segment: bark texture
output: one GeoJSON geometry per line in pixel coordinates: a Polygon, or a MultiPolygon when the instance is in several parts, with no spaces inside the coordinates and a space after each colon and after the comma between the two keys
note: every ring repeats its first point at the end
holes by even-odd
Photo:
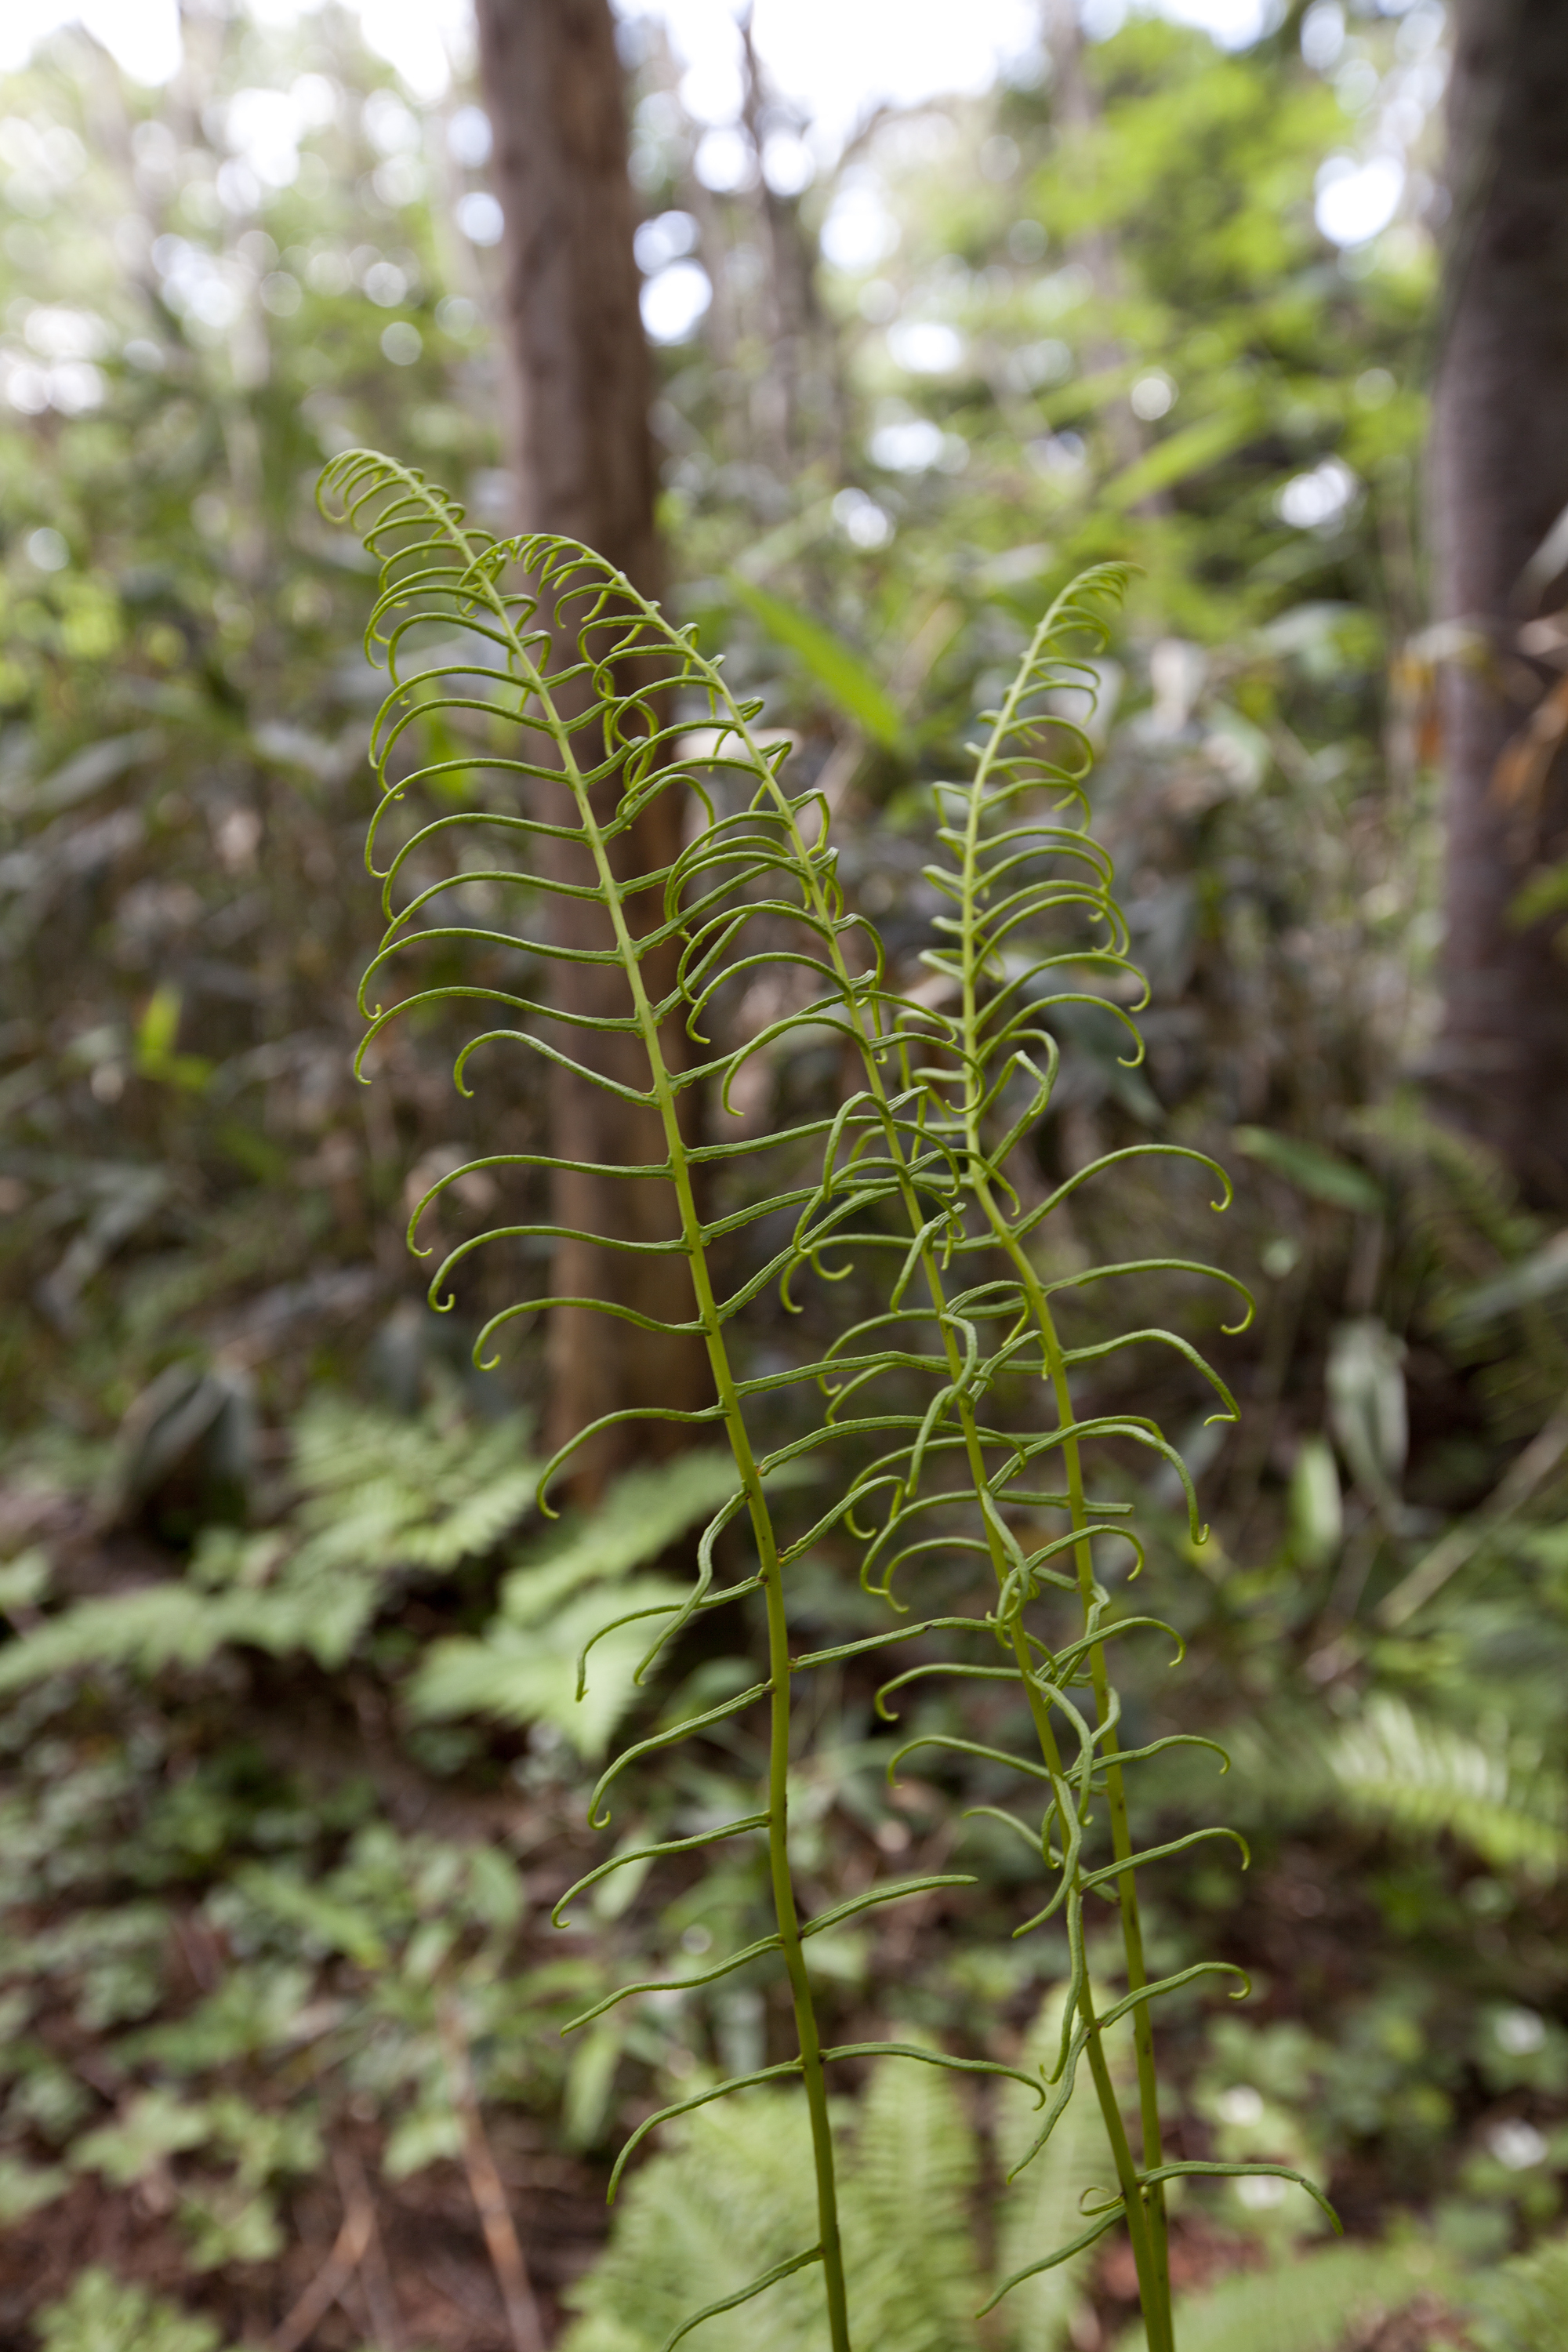
{"type": "MultiPolygon", "coordinates": [[[[650,598],[661,594],[665,573],[655,521],[657,476],[648,420],[651,373],[640,316],[622,76],[608,0],[477,0],[482,79],[494,134],[494,185],[504,210],[502,331],[509,363],[517,529],[560,531],[595,547],[650,598]]],[[[547,1437],[557,1444],[602,1414],[627,1407],[698,1405],[708,1399],[706,1360],[700,1339],[659,1335],[589,1309],[555,1308],[549,1334],[547,1437]]],[[[552,1079],[550,1150],[568,1158],[617,1167],[660,1162],[665,1151],[657,1112],[631,1108],[584,1081],[557,1070],[552,1079]]],[[[692,1314],[692,1291],[683,1258],[641,1256],[563,1239],[556,1249],[550,1289],[559,1297],[601,1297],[666,1322],[692,1314]]],[[[679,1224],[668,1184],[561,1174],[555,1181],[552,1214],[559,1224],[643,1244],[674,1237],[679,1224]]],[[[679,1423],[607,1432],[579,1456],[576,1494],[590,1497],[607,1473],[627,1459],[681,1441],[679,1423]]],[[[555,964],[554,1001],[575,1013],[625,1015],[630,992],[613,968],[555,964]]],[[[626,871],[656,871],[679,854],[679,809],[674,794],[653,803],[631,836],[626,871]]],[[[558,1043],[625,1085],[647,1084],[636,1041],[562,1027],[558,1043]]],[[[559,898],[552,902],[556,942],[574,948],[606,946],[609,929],[597,909],[559,898]]],[[[557,879],[589,880],[585,853],[553,844],[557,879]]],[[[541,814],[562,822],[565,797],[542,787],[541,814]]],[[[668,1056],[679,1067],[685,1037],[678,1027],[666,1039],[668,1056]]],[[[647,973],[656,998],[668,983],[668,969],[647,973]]],[[[649,926],[662,910],[652,903],[643,912],[649,926]]]]}
{"type": "Polygon", "coordinates": [[[1552,580],[1530,567],[1568,501],[1568,12],[1562,0],[1456,0],[1448,113],[1450,209],[1444,339],[1437,388],[1432,479],[1441,616],[1470,634],[1470,650],[1447,663],[1443,688],[1447,834],[1445,1032],[1437,1076],[1443,1097],[1469,1129],[1500,1151],[1532,1200],[1546,1205],[1568,1202],[1568,964],[1552,942],[1562,920],[1521,929],[1510,909],[1533,867],[1568,856],[1568,763],[1560,756],[1568,713],[1556,672],[1530,658],[1552,634],[1528,625],[1564,602],[1563,562],[1552,580]]]}

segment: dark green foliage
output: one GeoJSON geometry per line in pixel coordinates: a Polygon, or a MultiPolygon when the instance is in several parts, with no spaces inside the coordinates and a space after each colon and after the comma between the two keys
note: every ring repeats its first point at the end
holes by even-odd
{"type": "MultiPolygon", "coordinates": [[[[320,1702],[308,1732],[300,1678],[313,1665],[397,1688],[407,1653],[384,1638],[410,1589],[489,1559],[512,1522],[530,1513],[536,1474],[518,1423],[408,1423],[328,1398],[297,1429],[295,1507],[266,1532],[209,1529],[181,1572],[142,1589],[81,1601],[44,1618],[3,1651],[10,1702],[4,1904],[7,2098],[0,2128],[0,2211],[7,2227],[39,2221],[84,2179],[110,2192],[163,2181],[191,2273],[270,2262],[285,2250],[279,2195],[323,2165],[323,2138],[353,2111],[378,2118],[385,2178],[421,2172],[461,2148],[449,2048],[455,2032],[486,2098],[558,2101],[566,2068],[555,2029],[605,1979],[581,1957],[520,1964],[529,1912],[520,1869],[505,1845],[395,1828],[363,1769],[334,1772],[332,1713],[320,1702]],[[247,1693],[246,1662],[269,1656],[293,1667],[288,1716],[308,1753],[268,1735],[267,1705],[247,1693]],[[245,1728],[178,1700],[181,1677],[241,1693],[245,1728]],[[63,2058],[85,2038],[105,2053],[89,2090],[63,2058]]],[[[549,1563],[519,1550],[515,1580],[558,1572],[574,1552],[579,1575],[626,1576],[710,1503],[698,1459],[633,1479],[592,1528],[569,1521],[549,1540],[549,1563]]],[[[531,1721],[570,1717],[575,1684],[575,1651],[532,1675],[531,1721]]],[[[102,2277],[71,2299],[60,2325],[121,2323],[102,2277]]],[[[26,1581],[29,1605],[48,1596],[42,1576],[26,1581]]],[[[126,2287],[127,2328],[142,2307],[126,2287]]]]}

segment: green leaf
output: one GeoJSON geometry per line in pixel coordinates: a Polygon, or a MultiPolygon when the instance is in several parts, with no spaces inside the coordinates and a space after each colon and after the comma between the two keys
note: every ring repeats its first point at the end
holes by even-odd
{"type": "Polygon", "coordinates": [[[1304,1438],[1299,1446],[1289,1488],[1289,1522],[1292,1554],[1299,1564],[1309,1570],[1321,1570],[1336,1556],[1343,1537],[1343,1506],[1338,1469],[1332,1449],[1323,1438],[1314,1435],[1304,1438]]]}
{"type": "Polygon", "coordinates": [[[32,1547],[0,1565],[0,1614],[14,1615],[16,1612],[32,1607],[46,1594],[52,1572],[49,1557],[41,1548],[32,1547]]]}
{"type": "Polygon", "coordinates": [[[381,1934],[362,1911],[292,1874],[251,1864],[235,1873],[235,1882],[251,1901],[293,1927],[327,1950],[340,1951],[361,1967],[373,1970],[386,1965],[387,1950],[381,1934]]]}
{"type": "Polygon", "coordinates": [[[1358,1317],[1336,1327],[1331,1334],[1325,1376],[1332,1430],[1342,1455],[1359,1485],[1384,1508],[1396,1508],[1395,1496],[1408,1452],[1408,1403],[1404,1368],[1405,1344],[1376,1317],[1358,1317]]]}
{"type": "Polygon", "coordinates": [[[267,2054],[288,2044],[308,2039],[299,2022],[310,2001],[314,1980],[313,1971],[300,1965],[259,1961],[232,1969],[209,1996],[186,2016],[146,2030],[121,2045],[121,2053],[131,2063],[148,2060],[178,2074],[195,2074],[267,2054]]]}
{"type": "Polygon", "coordinates": [[[461,2119],[449,2105],[418,2105],[402,2117],[391,2133],[382,2160],[382,2169],[389,2179],[402,2179],[437,2162],[456,2159],[463,2151],[463,2128],[461,2119]]]}
{"type": "Polygon", "coordinates": [[[66,2295],[39,2310],[35,2318],[44,2352],[215,2352],[221,2340],[221,2331],[210,2318],[187,2312],[141,2285],[119,2281],[106,2269],[94,2265],[81,2272],[66,2295]]]}
{"type": "Polygon", "coordinates": [[[0,2157],[0,2228],[8,2228],[26,2220],[29,2214],[58,2197],[71,2185],[68,2173],[58,2166],[37,2167],[9,2155],[0,2157]]]}
{"type": "Polygon", "coordinates": [[[901,742],[905,731],[900,715],[877,677],[830,630],[789,602],[732,572],[728,581],[731,592],[778,643],[794,652],[830,700],[876,742],[890,749],[901,742]]]}
{"type": "Polygon", "coordinates": [[[1387,1205],[1382,1188],[1366,1171],[1314,1144],[1260,1127],[1242,1126],[1233,1130],[1237,1149],[1286,1179],[1310,1197],[1358,1214],[1380,1214],[1387,1205]]]}
{"type": "Polygon", "coordinates": [[[1523,929],[1544,919],[1568,910],[1568,864],[1560,863],[1542,867],[1532,875],[1510,903],[1508,911],[1510,922],[1515,929],[1523,929]]]}
{"type": "Polygon", "coordinates": [[[1166,488],[1215,464],[1258,431],[1262,421],[1260,409],[1250,404],[1199,421],[1164,437],[1105,486],[1100,495],[1102,503],[1113,509],[1126,509],[1156,491],[1166,488]]]}
{"type": "Polygon", "coordinates": [[[153,992],[135,1029],[134,1057],[138,1074],[154,1081],[172,1084],[184,1091],[203,1091],[212,1072],[212,1064],[201,1056],[175,1053],[183,1001],[179,988],[162,982],[153,992]]]}
{"type": "Polygon", "coordinates": [[[568,2146],[583,2151],[597,2144],[609,2114],[616,2074],[626,2039],[627,2026],[624,2015],[605,2016],[579,2040],[569,2068],[563,2105],[563,2125],[568,2146]]]}
{"type": "Polygon", "coordinates": [[[1451,1319],[1477,1325],[1496,1320],[1520,1307],[1553,1297],[1568,1286],[1568,1232],[1560,1232],[1541,1247],[1493,1276],[1463,1289],[1447,1303],[1447,1313],[1451,1319]]]}
{"type": "Polygon", "coordinates": [[[136,1030],[136,1050],[139,1067],[147,1068],[163,1065],[173,1051],[177,1034],[182,1003],[180,990],[163,983],[154,990],[145,1007],[136,1030]]]}
{"type": "Polygon", "coordinates": [[[657,1617],[625,1625],[597,1641],[589,1657],[584,1697],[576,1696],[579,1654],[601,1627],[632,1609],[677,1611],[689,1589],[668,1579],[645,1578],[609,1590],[594,1589],[552,1608],[545,1622],[515,1623],[504,1616],[494,1621],[483,1638],[452,1637],[435,1643],[415,1678],[408,1697],[414,1714],[429,1721],[479,1714],[509,1724],[549,1723],[566,1735],[582,1757],[597,1761],[636,1693],[635,1672],[658,1630],[657,1617]]]}
{"type": "Polygon", "coordinates": [[[1485,2352],[1544,2352],[1544,2347],[1568,2342],[1568,2238],[1559,2236],[1528,2253],[1502,2264],[1494,2273],[1479,2283],[1474,2294],[1481,2323],[1476,2340],[1485,2352]]]}
{"type": "Polygon", "coordinates": [[[179,2200],[178,2217],[192,2266],[198,2273],[232,2263],[269,2262],[281,2252],[284,2241],[273,2199],[264,2191],[252,2190],[234,2180],[204,2182],[179,2200]]]}
{"type": "Polygon", "coordinates": [[[71,2163],[75,2169],[98,2171],[119,2188],[132,2187],[171,2155],[185,2152],[206,2142],[212,2136],[212,2122],[205,2105],[194,2105],[163,2090],[153,2090],[135,2095],[115,2121],[84,2136],[71,2148],[71,2163]]]}

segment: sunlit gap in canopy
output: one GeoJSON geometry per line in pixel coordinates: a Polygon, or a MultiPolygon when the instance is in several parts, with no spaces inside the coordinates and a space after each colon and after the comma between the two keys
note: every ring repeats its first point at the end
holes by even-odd
{"type": "MultiPolygon", "coordinates": [[[[820,150],[835,152],[854,125],[878,105],[911,106],[940,96],[979,92],[1037,48],[1040,31],[1037,0],[971,0],[956,16],[949,0],[896,0],[898,38],[888,40],[891,0],[755,0],[753,31],[759,54],[776,88],[798,102],[820,150]]],[[[80,23],[99,39],[133,79],[153,87],[172,79],[181,55],[178,0],[37,0],[30,7],[0,10],[0,71],[23,68],[46,35],[66,23],[80,23]]],[[[472,54],[471,0],[360,0],[359,10],[368,45],[393,64],[414,96],[430,100],[446,94],[455,60],[460,67],[472,54]]],[[[739,112],[739,47],[731,0],[612,0],[620,16],[662,16],[688,70],[681,95],[695,117],[721,126],[739,112]]],[[[1225,46],[1243,47],[1265,31],[1273,16],[1268,0],[1156,0],[1161,13],[1207,30],[1225,46]]],[[[1127,0],[1082,0],[1083,23],[1091,37],[1105,37],[1125,21],[1127,0]]],[[[318,0],[248,0],[248,13],[259,21],[288,24],[310,12],[318,0]]]]}
{"type": "MultiPolygon", "coordinates": [[[[179,69],[182,53],[178,0],[38,0],[26,9],[0,7],[0,72],[25,68],[43,39],[66,24],[79,24],[100,42],[132,79],[150,87],[167,83],[179,69]]],[[[440,99],[450,87],[455,66],[460,72],[471,59],[473,47],[471,0],[359,0],[358,12],[367,45],[394,66],[412,96],[427,101],[440,99]]],[[[321,0],[247,0],[246,11],[258,24],[289,26],[313,13],[321,0]]]]}

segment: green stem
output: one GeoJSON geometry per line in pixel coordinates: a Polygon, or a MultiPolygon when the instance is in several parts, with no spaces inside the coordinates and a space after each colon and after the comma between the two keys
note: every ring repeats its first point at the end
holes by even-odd
{"type": "MultiPolygon", "coordinates": [[[[1152,2352],[1173,2352],[1162,2209],[1140,2188],[1087,1979],[1079,1995],[1091,2073],[1124,2202],[1152,2352]]],[[[866,1033],[858,992],[838,943],[837,928],[785,796],[775,783],[773,790],[797,856],[813,880],[815,911],[826,928],[834,963],[890,1158],[900,1170],[900,1193],[912,1231],[920,1231],[925,1221],[912,1185],[872,1040],[866,1033]]],[[[1047,1706],[1036,1687],[1026,1634],[1016,1614],[1010,1633],[1043,1756],[1060,1784],[1062,1768],[1047,1706]]],[[[945,1289],[931,1246],[921,1252],[922,1271],[942,1337],[951,1378],[956,1382],[963,1365],[946,1312],[945,1289]]],[[[958,1415],[972,1480],[980,1494],[988,1483],[983,1447],[973,1409],[961,1398],[958,1415]]],[[[1009,1562],[988,1517],[986,1539],[999,1589],[1006,1580],[1009,1562]]],[[[1081,1477],[1078,1477],[1074,1524],[1083,1525],[1081,1477]]],[[[1120,1811],[1122,1834],[1127,1828],[1124,1801],[1120,1811]]],[[[1155,2145],[1158,2148],[1158,2108],[1154,2110],[1155,2145]]],[[[1102,1679],[1104,1654],[1097,1650],[1102,1679]]],[[[1073,1450],[1074,1475],[1078,1475],[1076,1446],[1073,1450]]],[[[1148,2145],[1148,2116],[1145,2113],[1145,2148],[1148,2145]]]]}
{"type": "MultiPolygon", "coordinates": [[[[863,995],[844,957],[836,907],[790,801],[752,737],[720,674],[689,649],[695,667],[724,705],[787,834],[797,873],[805,877],[808,905],[825,940],[892,1164],[898,1168],[902,1203],[912,1232],[925,1223],[890,1108],[878,1053],[886,1041],[866,1026],[863,995]]],[[[1146,2191],[1139,2184],[1087,1980],[1079,1995],[1091,2073],[1125,2202],[1151,2352],[1173,2352],[1163,2188],[1146,2191]]],[[[1061,1351],[1036,1274],[980,1176],[974,1189],[990,1223],[1020,1275],[1040,1323],[1062,1427],[1070,1427],[1072,1413],[1061,1351]]],[[[977,1109],[975,958],[972,946],[979,811],[989,752],[972,788],[965,894],[965,1043],[970,1048],[971,1172],[982,1165],[973,1115],[977,1109]]],[[[1162,2147],[1152,2033],[1145,2003],[1133,2011],[1145,2168],[1158,2167],[1162,2147]]],[[[1061,1781],[1060,1764],[1047,1707],[1034,1685],[1026,1639],[1016,1618],[1011,1631],[1044,1758],[1061,1781]]],[[[955,1383],[963,1368],[934,1251],[928,1244],[920,1259],[952,1376],[955,1383]]],[[[1118,1882],[1130,1990],[1142,1989],[1146,1978],[1136,1899],[1130,1870],[1118,1882]]],[[[973,1409],[961,1396],[956,1411],[977,1496],[989,1483],[973,1409]]],[[[1120,1768],[1110,1767],[1115,1789],[1107,1790],[1115,1855],[1125,1860],[1132,1852],[1120,1768]]],[[[1065,1439],[1072,1525],[1086,1525],[1081,1464],[1076,1441],[1065,1439]]],[[[1087,1616],[1093,1601],[1092,1549],[1087,1537],[1076,1547],[1081,1601],[1087,1616]]],[[[1100,1722],[1109,1711],[1109,1683],[1102,1647],[1091,1651],[1091,1675],[1100,1722]]],[[[989,1517],[985,1536],[999,1586],[1006,1580],[1009,1562],[989,1517]]],[[[1060,599],[1042,621],[1019,678],[1026,678],[1035,655],[1057,624],[1060,599]]],[[[1022,683],[1011,690],[998,730],[1003,731],[1022,698],[1022,683]]]]}
{"type": "MultiPolygon", "coordinates": [[[[1145,2192],[1140,2186],[1086,1978],[1079,1995],[1091,2074],[1124,2200],[1152,2352],[1173,2352],[1162,2191],[1145,2192]]],[[[715,673],[710,681],[730,706],[734,723],[752,752],[790,840],[799,870],[807,876],[811,908],[823,930],[890,1159],[899,1171],[900,1194],[912,1232],[925,1223],[889,1103],[874,1038],[866,1029],[860,993],[843,955],[835,912],[789,801],[767,763],[751,746],[749,732],[715,673]]],[[[1061,1782],[1060,1760],[1047,1707],[1036,1688],[1026,1639],[1016,1616],[1010,1632],[1044,1758],[1061,1782]]],[[[939,1323],[951,1377],[956,1382],[963,1368],[957,1343],[947,1318],[945,1292],[933,1249],[929,1244],[920,1255],[924,1278],[939,1323]]],[[[972,1407],[961,1397],[957,1412],[972,1479],[978,1496],[988,1484],[983,1447],[972,1407]]],[[[1147,2040],[1149,2099],[1143,2112],[1145,2164],[1158,2164],[1160,2141],[1151,2038],[1147,2040]]],[[[985,1537],[999,1588],[1006,1581],[1009,1562],[988,1517],[985,1537]]],[[[1076,1446],[1070,1443],[1074,1525],[1084,1525],[1081,1476],[1076,1446]]],[[[1141,1940],[1128,1947],[1131,1986],[1144,1983],[1141,1940]]],[[[1106,1694],[1103,1654],[1097,1645],[1097,1699],[1103,1719],[1106,1694]]],[[[1113,1817],[1127,1836],[1125,1799],[1113,1817]]],[[[1084,1607],[1089,1608],[1093,1562],[1089,1559],[1084,1607]]],[[[966,1011],[973,1014],[973,983],[966,986],[966,1011]]],[[[1140,2042],[1140,2084],[1144,2083],[1143,2043],[1140,2042]]],[[[1145,2003],[1135,2013],[1146,2028],[1145,2003]]],[[[1085,1559],[1090,1550],[1087,1541],[1078,1549],[1085,1559]]]]}
{"type": "Polygon", "coordinates": [[[810,2124],[831,2352],[848,2352],[850,2341],[845,2274],[837,2200],[834,2151],[819,2033],[798,1925],[787,1848],[787,1780],[790,1754],[790,1667],[786,1619],[777,1560],[764,1580],[772,1678],[769,1780],[769,1861],[774,1907],[789,1980],[810,2124]]]}
{"type": "MultiPolygon", "coordinates": [[[[1153,2217],[1146,2192],[1141,2189],[1093,2001],[1092,1990],[1086,1969],[1079,1995],[1079,2010],[1088,2033],[1086,2053],[1122,2198],[1152,2352],[1171,2352],[1168,2281],[1162,2295],[1162,2242],[1153,2235],[1153,2217]]],[[[1039,1693],[1019,1604],[1009,1631],[1043,1757],[1059,1786],[1064,1777],[1050,1712],[1039,1693]]]]}
{"type": "MultiPolygon", "coordinates": [[[[1058,1427],[1068,1433],[1076,1420],[1065,1357],[1045,1292],[1032,1262],[1002,1211],[988,1179],[979,1124],[984,1083],[979,1030],[981,965],[977,924],[983,890],[979,870],[982,807],[994,750],[1019,721],[1037,656],[1057,626],[1060,599],[1045,615],[1015,680],[969,790],[964,836],[962,907],[963,1039],[966,1057],[964,1122],[970,1179],[977,1203],[1016,1273],[1039,1334],[1058,1427]]],[[[1134,2179],[1122,2179],[1130,2225],[1135,2214],[1146,2221],[1146,2244],[1137,2265],[1150,2352],[1166,2352],[1173,2344],[1167,2225],[1163,2183],[1142,2190],[1134,2179]]],[[[1164,2160],[1150,2003],[1142,2002],[1132,2011],[1143,2168],[1154,2171],[1164,2160]]],[[[1142,1990],[1148,1981],[1134,1874],[1129,1867],[1116,1880],[1129,1991],[1142,1990]]],[[[1092,2074],[1114,2152],[1122,2132],[1120,2111],[1096,2030],[1086,1977],[1082,2002],[1092,2074]]],[[[1121,1767],[1108,1765],[1104,1780],[1114,1858],[1128,1863],[1133,1852],[1121,1767]]],[[[1062,1444],[1071,1528],[1085,1531],[1089,1523],[1080,1449],[1076,1438],[1064,1433],[1062,1444]]],[[[1091,1622],[1096,1592],[1091,1538],[1084,1531],[1073,1549],[1086,1633],[1091,1622]]],[[[1103,1644],[1095,1643],[1088,1653],[1098,1724],[1110,1717],[1110,1687],[1103,1644]]],[[[1026,1646],[1021,1647],[1020,1664],[1028,1669],[1026,1646]]]]}
{"type": "MultiPolygon", "coordinates": [[[[741,1407],[707,1265],[702,1231],[673,1088],[662,1052],[657,1015],[649,1002],[616,878],[585,790],[574,772],[574,790],[627,977],[664,1129],[696,1300],[729,1441],[744,1487],[759,1554],[767,1615],[771,1689],[768,1793],[770,1883],[798,2038],[813,2147],[831,2352],[850,2352],[847,2294],[837,2201],[836,2169],[819,2035],[799,1927],[787,1851],[791,1676],[786,1616],[774,1533],[741,1407]]],[[[569,738],[562,728],[557,747],[564,761],[571,758],[569,738]]]]}
{"type": "MultiPolygon", "coordinates": [[[[1039,1328],[1059,1424],[1069,1428],[1075,1416],[1060,1340],[1036,1272],[1003,1217],[983,1179],[978,1190],[988,1219],[1018,1271],[1039,1328]]],[[[1163,2183],[1140,2193],[1148,2213],[1152,2298],[1144,2298],[1144,2315],[1152,2352],[1160,2352],[1171,2340],[1168,2238],[1163,2183]]],[[[1144,2170],[1152,2172],[1163,2162],[1157,2074],[1149,2002],[1136,2004],[1132,2016],[1144,2170]]],[[[1134,1874],[1129,1866],[1116,1879],[1129,1991],[1141,1990],[1148,1981],[1134,1874]]],[[[1105,1768],[1105,1786],[1114,1858],[1129,1863],[1133,1850],[1121,1767],[1111,1763],[1105,1768]]],[[[1064,1439],[1071,1525],[1082,1530],[1088,1522],[1079,1446],[1075,1439],[1064,1439]]],[[[1086,1630],[1096,1597],[1091,1540],[1085,1533],[1073,1548],[1086,1630]]],[[[1103,1725],[1110,1714],[1110,1683],[1103,1645],[1096,1642],[1088,1653],[1098,1721],[1103,1725]]]]}
{"type": "MultiPolygon", "coordinates": [[[[638,947],[626,920],[623,896],[570,739],[540,673],[513,627],[504,602],[486,577],[485,598],[505,635],[524,687],[534,696],[577,810],[629,990],[659,1112],[698,1310],[729,1442],[743,1486],[758,1549],[768,1625],[770,1675],[770,1725],[767,1813],[770,1879],[775,1919],[792,1999],[811,2130],[831,2352],[851,2352],[833,2147],[820,2042],[788,1859],[791,1664],[776,1540],[729,1359],[706,1260],[703,1234],[672,1082],[662,1049],[658,1020],[644,985],[638,947]]],[[[460,533],[452,535],[471,557],[460,533]]]]}

